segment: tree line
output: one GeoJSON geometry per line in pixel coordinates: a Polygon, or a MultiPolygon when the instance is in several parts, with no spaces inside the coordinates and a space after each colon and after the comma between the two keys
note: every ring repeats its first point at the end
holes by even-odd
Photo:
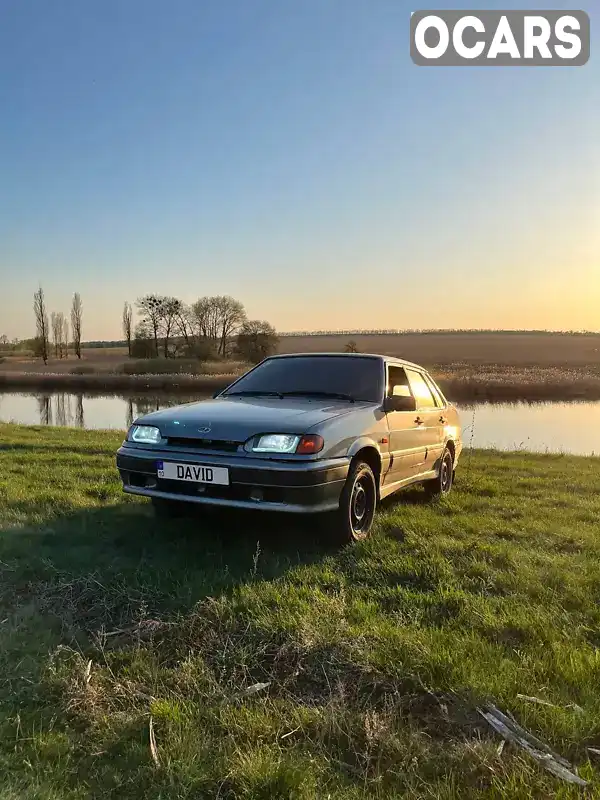
{"type": "MultiPolygon", "coordinates": [[[[123,306],[121,324],[130,358],[174,358],[182,356],[203,359],[235,356],[256,363],[275,351],[278,341],[277,332],[268,321],[248,319],[244,305],[233,297],[226,295],[202,297],[189,306],[174,296],[149,294],[137,299],[135,303],[137,319],[134,324],[134,308],[127,300],[123,306]]],[[[51,354],[56,358],[68,358],[70,348],[77,358],[81,358],[83,322],[83,306],[80,294],[76,291],[72,298],[70,313],[70,326],[66,314],[60,310],[48,313],[44,291],[41,285],[33,295],[33,308],[35,320],[35,337],[31,340],[34,351],[46,364],[51,354]]]]}
{"type": "Polygon", "coordinates": [[[176,297],[149,294],[137,299],[136,306],[138,320],[134,327],[132,305],[126,300],[122,313],[122,329],[130,356],[140,358],[188,356],[203,359],[214,357],[226,358],[234,354],[248,361],[256,362],[273,353],[278,343],[278,338],[274,327],[266,321],[248,319],[244,305],[233,297],[225,295],[202,297],[189,306],[176,297]]]}
{"type": "Polygon", "coordinates": [[[51,312],[49,323],[44,291],[41,285],[34,294],[33,303],[36,330],[36,334],[33,340],[34,353],[42,358],[45,365],[53,348],[55,358],[67,358],[70,345],[77,358],[81,359],[82,326],[83,322],[83,307],[80,294],[75,292],[72,299],[70,314],[70,321],[71,325],[69,338],[69,323],[63,311],[51,312]]]}

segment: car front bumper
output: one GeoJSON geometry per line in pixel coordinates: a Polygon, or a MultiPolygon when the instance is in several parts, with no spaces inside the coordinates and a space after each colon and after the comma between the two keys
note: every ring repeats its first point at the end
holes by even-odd
{"type": "Polygon", "coordinates": [[[347,476],[350,460],[340,458],[318,461],[280,461],[232,455],[225,456],[201,453],[141,449],[123,445],[117,453],[116,458],[125,493],[207,505],[301,513],[330,511],[338,508],[340,494],[347,476]],[[219,486],[158,478],[156,465],[157,461],[163,461],[229,468],[230,486],[219,486]]]}

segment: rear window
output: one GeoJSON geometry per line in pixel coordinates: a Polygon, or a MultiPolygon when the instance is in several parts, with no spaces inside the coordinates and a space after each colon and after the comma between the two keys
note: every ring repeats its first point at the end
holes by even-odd
{"type": "Polygon", "coordinates": [[[232,393],[246,391],[285,392],[325,392],[349,395],[356,400],[371,402],[381,402],[383,395],[383,363],[379,359],[356,356],[295,356],[293,357],[268,359],[230,388],[232,393]]]}

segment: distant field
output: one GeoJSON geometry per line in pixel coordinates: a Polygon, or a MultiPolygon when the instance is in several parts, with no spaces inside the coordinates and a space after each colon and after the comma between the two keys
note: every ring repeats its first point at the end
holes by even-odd
{"type": "MultiPolygon", "coordinates": [[[[492,365],[522,367],[537,367],[590,368],[593,372],[600,371],[600,335],[587,335],[547,333],[472,333],[441,332],[425,333],[352,335],[348,334],[289,336],[280,337],[279,353],[316,352],[343,352],[350,341],[354,341],[360,353],[378,353],[404,358],[428,366],[442,366],[459,365],[469,366],[492,365]]],[[[55,372],[69,372],[81,362],[72,356],[67,359],[50,359],[47,366],[30,355],[5,355],[0,362],[0,371],[55,372]]],[[[82,363],[98,372],[119,372],[128,360],[126,347],[84,349],[82,363]]],[[[239,371],[240,363],[206,362],[202,369],[208,373],[239,371]]]]}
{"type": "MultiPolygon", "coordinates": [[[[426,333],[352,335],[347,334],[281,337],[279,353],[316,352],[343,352],[350,341],[354,342],[360,352],[370,352],[406,358],[429,367],[450,400],[466,402],[484,400],[500,401],[521,400],[535,401],[546,400],[600,399],[600,335],[553,334],[537,333],[442,332],[426,333]]],[[[30,356],[13,355],[0,358],[0,387],[94,390],[114,391],[138,388],[174,391],[195,390],[210,392],[228,385],[233,377],[244,372],[248,365],[236,360],[199,362],[174,359],[141,360],[129,359],[125,347],[83,349],[83,359],[50,359],[47,366],[30,356]]]]}
{"type": "Polygon", "coordinates": [[[82,360],[77,359],[72,353],[67,359],[62,359],[51,357],[45,366],[40,358],[36,358],[30,354],[12,354],[4,353],[0,354],[0,372],[17,371],[43,373],[68,373],[77,366],[83,364],[99,372],[109,372],[118,371],[124,363],[128,361],[127,348],[102,348],[86,349],[82,350],[82,360]]]}
{"type": "Polygon", "coordinates": [[[547,366],[578,367],[585,366],[600,367],[600,335],[585,335],[530,333],[412,333],[400,334],[299,336],[281,337],[279,353],[343,351],[350,340],[354,341],[360,352],[370,352],[399,357],[425,365],[447,365],[460,363],[468,365],[547,366]]]}

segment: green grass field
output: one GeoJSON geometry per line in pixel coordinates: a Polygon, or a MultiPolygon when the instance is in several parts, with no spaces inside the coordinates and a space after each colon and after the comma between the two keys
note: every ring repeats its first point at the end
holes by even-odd
{"type": "Polygon", "coordinates": [[[453,496],[437,505],[428,505],[418,489],[385,504],[373,539],[346,550],[326,549],[307,525],[282,517],[204,514],[167,524],[155,522],[146,503],[122,497],[112,458],[122,436],[112,433],[0,426],[0,799],[17,798],[295,798],[352,798],[575,797],[583,792],[556,779],[511,744],[498,753],[500,740],[476,711],[488,699],[547,742],[591,782],[585,797],[600,797],[600,759],[586,749],[600,746],[600,505],[598,460],[571,457],[465,452],[453,496]],[[517,694],[536,696],[555,705],[547,707],[520,699],[517,694]]]}

